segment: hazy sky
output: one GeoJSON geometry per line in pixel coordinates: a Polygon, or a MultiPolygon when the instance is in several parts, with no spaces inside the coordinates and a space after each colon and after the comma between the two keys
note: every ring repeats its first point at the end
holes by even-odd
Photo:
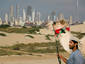
{"type": "MultiPolygon", "coordinates": [[[[58,13],[63,13],[66,19],[67,18],[70,16],[73,16],[74,19],[76,15],[77,17],[76,9],[77,11],[76,6],[77,6],[76,3],[77,0],[0,0],[0,15],[3,16],[4,16],[5,11],[6,12],[9,12],[10,6],[13,5],[14,7],[14,9],[16,9],[16,5],[17,3],[20,7],[20,11],[23,9],[21,8],[25,8],[26,9],[28,5],[32,6],[32,7],[36,9],[34,10],[39,10],[40,11],[42,16],[45,17],[51,13],[51,12],[55,10],[56,11],[56,15],[60,14],[58,13]]],[[[79,0],[79,3],[78,14],[81,20],[85,20],[85,0],[79,0]]]]}

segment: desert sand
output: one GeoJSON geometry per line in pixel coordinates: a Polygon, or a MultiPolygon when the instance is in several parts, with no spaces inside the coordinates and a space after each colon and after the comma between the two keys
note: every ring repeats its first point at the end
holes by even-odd
{"type": "MultiPolygon", "coordinates": [[[[28,56],[30,55],[26,56],[28,55],[24,56],[1,56],[0,59],[0,64],[58,64],[58,60],[57,59],[56,54],[45,54],[44,56],[44,54],[40,56],[28,56]]],[[[64,64],[63,61],[62,64],[64,64]]]]}
{"type": "Polygon", "coordinates": [[[85,33],[85,24],[78,24],[80,25],[75,25],[71,26],[71,31],[80,32],[85,33]]]}
{"type": "MultiPolygon", "coordinates": [[[[57,59],[56,54],[43,54],[39,56],[33,55],[35,56],[30,55],[24,56],[25,55],[21,56],[0,56],[0,64],[58,64],[58,63],[57,59]]],[[[26,37],[27,34],[20,34],[12,33],[8,33],[2,32],[8,35],[6,37],[0,36],[0,46],[6,46],[9,45],[7,46],[13,45],[17,43],[26,43],[24,44],[39,42],[37,43],[46,42],[52,42],[50,41],[54,42],[55,40],[55,38],[54,37],[50,38],[53,40],[46,40],[45,35],[48,34],[53,34],[53,32],[48,31],[50,30],[45,29],[41,30],[41,34],[43,35],[34,35],[30,34],[35,37],[33,39],[29,37],[26,37]]],[[[81,24],[83,25],[77,25],[71,26],[71,31],[81,32],[85,33],[85,24],[81,24]]],[[[66,55],[64,54],[63,54],[64,56],[66,55]]],[[[64,64],[63,62],[62,64],[64,64]]]]}

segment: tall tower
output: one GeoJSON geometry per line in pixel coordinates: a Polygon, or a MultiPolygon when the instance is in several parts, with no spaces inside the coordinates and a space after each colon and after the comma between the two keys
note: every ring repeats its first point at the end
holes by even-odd
{"type": "Polygon", "coordinates": [[[13,26],[14,24],[14,9],[13,5],[11,5],[10,10],[10,26],[13,26]]]}
{"type": "Polygon", "coordinates": [[[5,24],[8,24],[8,14],[6,12],[5,17],[5,24]]]}
{"type": "Polygon", "coordinates": [[[40,12],[37,12],[38,22],[40,21],[40,16],[41,16],[40,12]]]}
{"type": "Polygon", "coordinates": [[[72,16],[70,16],[69,20],[69,24],[72,24],[72,16]]]}
{"type": "Polygon", "coordinates": [[[80,1],[76,0],[76,22],[79,22],[79,2],[80,1]]]}
{"type": "Polygon", "coordinates": [[[32,20],[34,23],[35,19],[35,10],[33,10],[32,13],[32,20]]]}
{"type": "Polygon", "coordinates": [[[20,18],[19,17],[19,6],[20,5],[16,4],[16,19],[20,18]]]}
{"type": "Polygon", "coordinates": [[[0,25],[2,25],[2,20],[0,16],[0,25]]]}
{"type": "Polygon", "coordinates": [[[14,10],[13,5],[11,5],[10,10],[10,16],[13,17],[14,15],[14,10]]]}
{"type": "Polygon", "coordinates": [[[23,20],[25,23],[26,19],[26,13],[24,8],[23,10],[23,20]]]}
{"type": "Polygon", "coordinates": [[[51,20],[54,21],[55,21],[56,15],[56,11],[52,11],[51,14],[51,20]]]}
{"type": "Polygon", "coordinates": [[[32,8],[33,7],[29,6],[27,8],[27,14],[26,12],[27,16],[28,21],[31,16],[32,18],[32,8]]]}
{"type": "Polygon", "coordinates": [[[47,19],[47,21],[50,21],[50,16],[48,16],[47,19]]]}
{"type": "Polygon", "coordinates": [[[61,12],[59,15],[59,20],[64,20],[64,16],[61,12]]]}
{"type": "Polygon", "coordinates": [[[56,21],[59,21],[58,17],[56,17],[56,21]]]}

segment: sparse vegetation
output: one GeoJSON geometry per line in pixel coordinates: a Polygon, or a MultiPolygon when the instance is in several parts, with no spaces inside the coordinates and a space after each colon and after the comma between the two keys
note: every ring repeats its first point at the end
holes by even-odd
{"type": "Polygon", "coordinates": [[[53,35],[49,35],[49,34],[45,36],[47,40],[52,40],[49,38],[55,36],[53,35]]]}
{"type": "Polygon", "coordinates": [[[31,35],[25,35],[31,38],[35,38],[31,35]]]}
{"type": "Polygon", "coordinates": [[[32,34],[36,34],[36,30],[38,33],[39,31],[41,28],[42,27],[36,27],[36,26],[29,28],[24,27],[18,28],[14,28],[7,26],[9,27],[5,26],[7,27],[3,26],[1,26],[0,28],[0,32],[1,31],[9,33],[25,33],[32,34]]]}
{"type": "Polygon", "coordinates": [[[0,56],[9,55],[21,55],[22,53],[17,52],[13,51],[5,50],[4,49],[0,49],[0,56]]]}
{"type": "Polygon", "coordinates": [[[6,34],[2,33],[0,33],[0,36],[8,36],[6,34]]]}
{"type": "Polygon", "coordinates": [[[71,33],[74,34],[76,34],[76,38],[77,36],[80,40],[84,35],[85,37],[85,33],[75,32],[72,31],[71,33]]]}
{"type": "MultiPolygon", "coordinates": [[[[23,52],[27,52],[25,54],[34,53],[56,53],[56,43],[54,42],[49,42],[47,43],[35,43],[31,44],[33,43],[27,44],[22,44],[24,43],[20,44],[19,43],[12,46],[4,47],[0,47],[1,51],[0,55],[9,55],[7,54],[12,55],[18,55],[16,54],[21,55],[25,53],[21,53],[23,52]],[[3,49],[8,49],[8,51],[6,50],[3,49]],[[4,51],[3,52],[3,50],[4,50],[4,51]],[[11,52],[11,50],[12,50],[12,51],[11,52]],[[16,53],[16,51],[17,51],[17,52],[16,53]],[[19,53],[19,51],[20,51],[20,52],[19,53]]],[[[61,52],[64,51],[65,51],[62,46],[58,43],[59,49],[61,52]]]]}
{"type": "Polygon", "coordinates": [[[8,25],[0,25],[0,28],[7,28],[11,26],[8,25]]]}

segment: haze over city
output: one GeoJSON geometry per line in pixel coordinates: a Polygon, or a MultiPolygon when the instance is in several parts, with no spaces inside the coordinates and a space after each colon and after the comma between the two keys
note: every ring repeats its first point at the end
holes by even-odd
{"type": "Polygon", "coordinates": [[[37,11],[39,11],[41,13],[41,17],[42,19],[46,19],[47,16],[51,14],[52,11],[56,11],[56,16],[60,13],[64,14],[65,18],[69,18],[67,17],[72,16],[75,21],[76,16],[80,17],[79,18],[79,20],[84,21],[85,19],[85,12],[84,14],[85,10],[85,3],[84,5],[85,1],[85,0],[79,0],[78,3],[78,9],[76,9],[77,7],[77,0],[0,0],[0,18],[1,16],[3,20],[4,19],[5,13],[9,13],[10,9],[10,6],[13,5],[14,7],[14,14],[16,17],[16,5],[18,5],[20,9],[20,16],[22,16],[22,11],[23,7],[25,9],[27,9],[27,6],[30,6],[37,11]],[[78,11],[78,16],[76,12],[76,11],[78,11]]]}

